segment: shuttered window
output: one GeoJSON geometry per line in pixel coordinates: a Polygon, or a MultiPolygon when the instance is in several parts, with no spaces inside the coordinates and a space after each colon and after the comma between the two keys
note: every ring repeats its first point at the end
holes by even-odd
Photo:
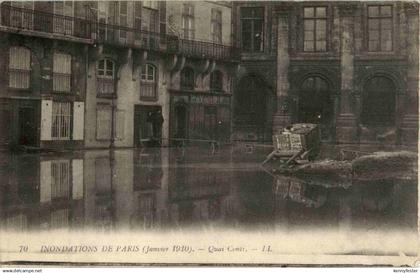
{"type": "MultiPolygon", "coordinates": [[[[122,2],[118,2],[119,6],[119,22],[120,26],[128,27],[128,8],[127,1],[120,1],[122,2]]],[[[124,30],[120,30],[120,39],[126,39],[127,37],[127,32],[124,30]]]]}
{"type": "Polygon", "coordinates": [[[31,63],[31,53],[29,49],[22,47],[11,47],[9,51],[9,87],[14,88],[25,89],[29,89],[30,85],[31,63]]]}
{"type": "Polygon", "coordinates": [[[110,140],[111,138],[111,130],[112,108],[111,106],[103,105],[104,106],[99,106],[97,109],[97,124],[96,128],[97,128],[96,138],[99,140],[110,140]]]}
{"type": "Polygon", "coordinates": [[[183,31],[183,35],[185,39],[194,39],[195,35],[194,18],[194,8],[195,7],[190,4],[184,4],[183,8],[182,23],[183,31]]]}
{"type": "Polygon", "coordinates": [[[220,10],[212,9],[211,14],[212,12],[211,23],[211,29],[212,41],[215,43],[222,43],[222,13],[220,10]]]}
{"type": "Polygon", "coordinates": [[[73,25],[73,21],[72,17],[74,16],[74,5],[73,1],[54,1],[54,14],[62,15],[64,16],[55,16],[53,19],[54,32],[57,33],[68,35],[72,35],[74,26],[73,25]]]}
{"type": "Polygon", "coordinates": [[[53,102],[52,109],[52,139],[57,140],[69,140],[71,135],[71,120],[72,116],[71,111],[71,102],[53,102]]]}
{"type": "Polygon", "coordinates": [[[54,53],[53,62],[53,90],[59,92],[70,92],[71,90],[71,55],[67,54],[58,53],[54,53]]]}

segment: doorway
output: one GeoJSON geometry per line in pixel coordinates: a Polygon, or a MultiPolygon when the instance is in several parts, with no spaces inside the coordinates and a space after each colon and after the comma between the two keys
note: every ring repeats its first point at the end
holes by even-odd
{"type": "Polygon", "coordinates": [[[177,138],[187,138],[188,136],[187,130],[188,126],[187,124],[188,118],[188,114],[186,106],[181,104],[175,106],[175,118],[176,116],[175,125],[175,133],[174,137],[177,138]]]}
{"type": "Polygon", "coordinates": [[[162,107],[160,106],[136,105],[134,115],[134,143],[135,147],[143,147],[158,146],[161,144],[162,134],[162,125],[164,121],[162,115],[162,107]]]}
{"type": "Polygon", "coordinates": [[[206,137],[209,139],[213,140],[218,139],[217,120],[217,110],[215,106],[205,106],[204,111],[204,125],[206,133],[206,137]]]}
{"type": "Polygon", "coordinates": [[[18,141],[19,145],[32,146],[36,146],[36,140],[37,130],[35,118],[35,109],[33,108],[26,107],[22,108],[19,108],[19,136],[18,141]]]}
{"type": "Polygon", "coordinates": [[[317,76],[313,76],[306,79],[303,83],[299,92],[298,115],[298,122],[303,123],[319,124],[321,131],[321,138],[324,140],[331,140],[332,136],[332,123],[334,112],[334,102],[331,97],[328,83],[322,78],[317,76]]]}

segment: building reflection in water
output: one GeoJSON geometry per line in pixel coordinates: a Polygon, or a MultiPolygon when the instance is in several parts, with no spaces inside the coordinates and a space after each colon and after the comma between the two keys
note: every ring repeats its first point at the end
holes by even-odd
{"type": "Polygon", "coordinates": [[[17,230],[46,229],[92,229],[105,231],[125,229],[140,230],[181,229],[187,227],[214,227],[282,229],[296,230],[315,226],[333,228],[345,233],[353,229],[390,228],[396,227],[416,230],[417,200],[417,183],[398,183],[394,181],[376,181],[344,188],[332,183],[314,185],[300,179],[288,177],[273,177],[260,170],[256,162],[261,162],[266,152],[256,150],[249,152],[228,148],[210,152],[208,147],[196,148],[182,149],[151,148],[139,150],[99,150],[57,155],[46,155],[24,154],[20,155],[0,154],[0,204],[1,228],[17,230]]]}

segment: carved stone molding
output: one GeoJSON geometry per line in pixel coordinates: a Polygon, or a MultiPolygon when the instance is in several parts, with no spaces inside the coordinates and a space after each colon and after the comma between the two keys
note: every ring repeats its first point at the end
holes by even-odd
{"type": "Polygon", "coordinates": [[[344,17],[353,16],[355,13],[357,9],[357,4],[353,3],[340,3],[339,8],[339,12],[340,16],[344,17]]]}
{"type": "Polygon", "coordinates": [[[405,2],[404,5],[405,13],[406,11],[407,15],[415,16],[415,15],[419,16],[419,4],[416,2],[405,2]]]}

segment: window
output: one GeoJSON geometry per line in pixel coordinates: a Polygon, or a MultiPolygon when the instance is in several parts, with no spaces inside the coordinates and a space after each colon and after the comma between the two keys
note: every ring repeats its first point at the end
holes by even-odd
{"type": "Polygon", "coordinates": [[[156,99],[157,97],[157,91],[156,93],[157,85],[157,70],[155,66],[150,64],[146,64],[142,67],[141,76],[140,97],[142,99],[156,99]]]}
{"type": "Polygon", "coordinates": [[[57,140],[69,140],[71,133],[71,102],[53,102],[52,109],[52,139],[57,140]]]}
{"type": "Polygon", "coordinates": [[[142,27],[141,25],[142,30],[147,31],[141,33],[141,42],[143,47],[150,48],[158,48],[158,43],[157,36],[153,35],[153,33],[157,33],[158,32],[159,24],[159,13],[157,9],[157,2],[152,2],[156,4],[143,6],[142,12],[141,17],[142,15],[141,21],[142,27]],[[151,35],[146,33],[151,31],[151,35]]]}
{"type": "Polygon", "coordinates": [[[115,64],[112,60],[108,59],[105,59],[98,61],[97,70],[97,94],[107,95],[114,94],[115,84],[114,80],[115,78],[115,64]]]}
{"type": "Polygon", "coordinates": [[[153,9],[158,9],[158,1],[143,1],[143,7],[153,9]]]}
{"type": "Polygon", "coordinates": [[[53,90],[59,92],[70,92],[71,90],[71,55],[67,54],[58,53],[54,53],[53,60],[53,90]]]}
{"type": "Polygon", "coordinates": [[[263,32],[264,12],[264,8],[251,8],[245,7],[247,8],[241,8],[241,26],[242,42],[242,46],[243,50],[250,52],[254,52],[263,51],[263,32]]]}
{"type": "Polygon", "coordinates": [[[13,27],[21,28],[26,29],[33,29],[34,24],[33,20],[34,20],[33,12],[34,6],[34,2],[32,1],[12,1],[10,2],[12,7],[10,11],[10,26],[13,27]]]}
{"type": "Polygon", "coordinates": [[[110,140],[111,138],[111,129],[112,111],[112,107],[108,105],[101,105],[103,106],[98,106],[97,111],[97,122],[96,126],[97,130],[96,135],[97,140],[110,140]]]}
{"type": "Polygon", "coordinates": [[[110,10],[108,10],[108,4],[111,2],[103,1],[89,1],[89,8],[88,17],[90,17],[94,20],[91,21],[96,21],[98,22],[98,26],[97,34],[99,39],[101,40],[105,40],[109,37],[107,36],[112,36],[112,29],[107,29],[107,24],[112,22],[111,21],[112,17],[110,16],[109,15],[110,10]]]}
{"type": "Polygon", "coordinates": [[[31,63],[31,54],[30,50],[23,47],[11,47],[9,51],[9,87],[14,88],[29,89],[30,85],[31,63]]]}
{"type": "Polygon", "coordinates": [[[366,125],[391,126],[395,124],[395,118],[396,96],[395,87],[393,82],[389,79],[380,75],[369,80],[365,85],[363,90],[362,105],[362,123],[366,125]]]}
{"type": "Polygon", "coordinates": [[[212,9],[211,12],[212,12],[211,23],[211,29],[212,41],[215,43],[222,43],[222,13],[220,10],[212,9]]]}
{"type": "Polygon", "coordinates": [[[141,3],[137,1],[135,1],[134,4],[134,27],[136,30],[134,36],[135,34],[135,40],[140,40],[141,38],[141,34],[140,30],[142,29],[142,10],[141,3]]]}
{"type": "MultiPolygon", "coordinates": [[[[119,25],[121,26],[128,27],[128,20],[127,22],[128,14],[128,8],[127,1],[120,1],[122,2],[118,2],[119,12],[119,25]]],[[[125,30],[121,30],[119,31],[120,39],[126,39],[127,37],[127,33],[125,30]]]]}
{"type": "Polygon", "coordinates": [[[155,8],[154,8],[147,6],[143,6],[142,13],[142,20],[141,18],[142,24],[142,29],[147,31],[156,32],[157,32],[158,28],[158,10],[155,8]]]}
{"type": "Polygon", "coordinates": [[[73,20],[69,18],[74,16],[73,15],[74,11],[73,5],[73,1],[54,1],[54,14],[62,15],[65,16],[69,16],[65,18],[61,17],[54,17],[53,21],[54,31],[56,33],[71,35],[73,34],[73,20]]]}
{"type": "Polygon", "coordinates": [[[70,160],[62,160],[58,161],[51,161],[51,195],[52,199],[61,198],[69,198],[70,180],[70,174],[71,176],[70,167],[70,160]]]}
{"type": "Polygon", "coordinates": [[[388,5],[384,6],[368,6],[368,51],[392,51],[392,22],[393,18],[392,13],[392,6],[388,5]]]}
{"type": "Polygon", "coordinates": [[[219,92],[223,91],[223,74],[219,71],[215,71],[210,74],[210,87],[211,91],[214,91],[219,92]]]}
{"type": "Polygon", "coordinates": [[[194,25],[194,6],[193,6],[189,4],[184,4],[183,9],[182,22],[183,34],[183,38],[188,39],[194,39],[195,34],[194,25]]]}
{"type": "Polygon", "coordinates": [[[195,83],[194,76],[194,71],[192,68],[186,67],[182,70],[181,75],[181,89],[190,90],[194,90],[194,81],[195,83]]]}
{"type": "Polygon", "coordinates": [[[321,52],[327,50],[327,7],[304,7],[304,51],[311,52],[321,52]]]}

